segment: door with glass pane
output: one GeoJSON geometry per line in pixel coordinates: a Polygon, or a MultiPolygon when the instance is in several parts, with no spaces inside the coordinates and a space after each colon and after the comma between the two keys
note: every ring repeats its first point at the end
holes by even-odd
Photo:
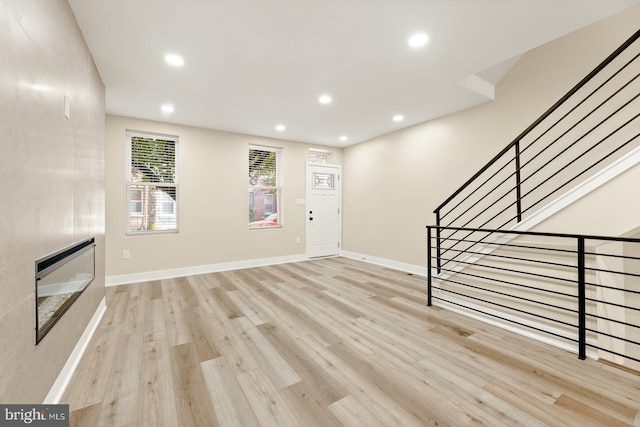
{"type": "Polygon", "coordinates": [[[341,233],[341,195],[340,166],[307,164],[306,193],[307,253],[308,257],[315,257],[335,255],[339,254],[341,233]]]}

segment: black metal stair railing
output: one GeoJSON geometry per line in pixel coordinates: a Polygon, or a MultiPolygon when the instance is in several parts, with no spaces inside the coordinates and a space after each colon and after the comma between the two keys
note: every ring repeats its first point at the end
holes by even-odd
{"type": "Polygon", "coordinates": [[[640,239],[584,235],[469,228],[428,226],[427,305],[436,300],[442,305],[463,309],[497,321],[548,336],[576,350],[580,359],[585,359],[590,347],[598,356],[623,365],[623,360],[640,362],[640,239]],[[449,256],[438,255],[436,249],[437,229],[444,231],[458,231],[472,236],[461,240],[483,243],[469,248],[452,250],[449,256]],[[440,274],[434,276],[433,261],[446,265],[455,256],[456,262],[442,268],[440,274]]]}
{"type": "Polygon", "coordinates": [[[603,61],[434,210],[437,225],[427,227],[428,252],[427,261],[427,302],[455,308],[538,334],[577,351],[579,358],[584,359],[589,348],[601,357],[620,363],[636,363],[635,368],[640,367],[640,239],[522,231],[552,212],[548,206],[599,173],[633,157],[635,163],[640,147],[640,29],[603,61]]]}
{"type": "Polygon", "coordinates": [[[436,225],[451,227],[453,229],[436,228],[436,267],[439,272],[444,266],[441,262],[455,262],[460,255],[443,258],[448,252],[474,244],[467,242],[461,227],[502,229],[513,227],[574,186],[626,155],[640,146],[640,30],[625,42],[449,197],[435,209],[436,225]]]}

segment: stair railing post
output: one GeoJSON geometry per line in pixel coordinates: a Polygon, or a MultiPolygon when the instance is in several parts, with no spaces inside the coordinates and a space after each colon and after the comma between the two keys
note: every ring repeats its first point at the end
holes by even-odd
{"type": "Polygon", "coordinates": [[[431,271],[432,265],[431,256],[432,258],[431,228],[430,226],[427,226],[427,306],[432,306],[432,273],[431,271]]]}
{"type": "Polygon", "coordinates": [[[580,360],[584,360],[586,357],[586,293],[585,286],[586,288],[585,279],[585,237],[578,237],[578,250],[577,254],[578,258],[578,317],[578,343],[579,347],[578,351],[580,360]]]}
{"type": "Polygon", "coordinates": [[[440,211],[439,209],[435,211],[436,217],[436,227],[437,225],[436,232],[436,261],[437,273],[439,274],[441,271],[441,246],[440,223],[440,211]]]}
{"type": "Polygon", "coordinates": [[[521,193],[521,179],[520,166],[521,168],[520,159],[520,140],[516,140],[514,145],[515,149],[515,161],[516,193],[516,198],[517,220],[518,223],[522,221],[522,216],[521,193]]]}

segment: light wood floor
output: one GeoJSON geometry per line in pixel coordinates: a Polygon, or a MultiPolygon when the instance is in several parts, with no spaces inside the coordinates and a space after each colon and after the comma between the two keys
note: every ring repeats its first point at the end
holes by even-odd
{"type": "Polygon", "coordinates": [[[425,306],[424,278],[343,258],[332,258],[107,288],[107,310],[61,402],[70,404],[72,426],[363,426],[477,425],[498,426],[597,426],[640,425],[640,376],[590,360],[580,362],[576,356],[442,309],[425,306]]]}

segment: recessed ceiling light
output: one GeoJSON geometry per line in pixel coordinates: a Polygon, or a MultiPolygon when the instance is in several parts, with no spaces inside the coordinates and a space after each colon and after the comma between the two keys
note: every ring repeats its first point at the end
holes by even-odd
{"type": "Polygon", "coordinates": [[[397,114],[393,116],[393,121],[398,122],[400,122],[404,120],[404,116],[400,114],[397,114]]]}
{"type": "Polygon", "coordinates": [[[418,33],[416,34],[415,34],[409,38],[408,43],[411,48],[418,48],[423,46],[428,42],[429,38],[427,34],[423,33],[418,33]]]}
{"type": "Polygon", "coordinates": [[[178,66],[182,66],[184,64],[184,60],[181,56],[173,54],[168,54],[164,56],[165,62],[166,62],[170,65],[178,67],[178,66]]]}
{"type": "Polygon", "coordinates": [[[339,137],[339,140],[343,142],[346,142],[348,139],[348,137],[344,135],[343,135],[339,137]]]}
{"type": "Polygon", "coordinates": [[[161,110],[165,113],[169,114],[174,112],[174,108],[173,105],[167,104],[161,106],[161,110]]]}
{"type": "Polygon", "coordinates": [[[322,104],[328,104],[332,102],[332,99],[330,95],[324,94],[318,98],[318,101],[322,104]]]}
{"type": "Polygon", "coordinates": [[[279,131],[280,132],[284,131],[286,128],[283,124],[279,124],[275,126],[275,130],[279,131]]]}

